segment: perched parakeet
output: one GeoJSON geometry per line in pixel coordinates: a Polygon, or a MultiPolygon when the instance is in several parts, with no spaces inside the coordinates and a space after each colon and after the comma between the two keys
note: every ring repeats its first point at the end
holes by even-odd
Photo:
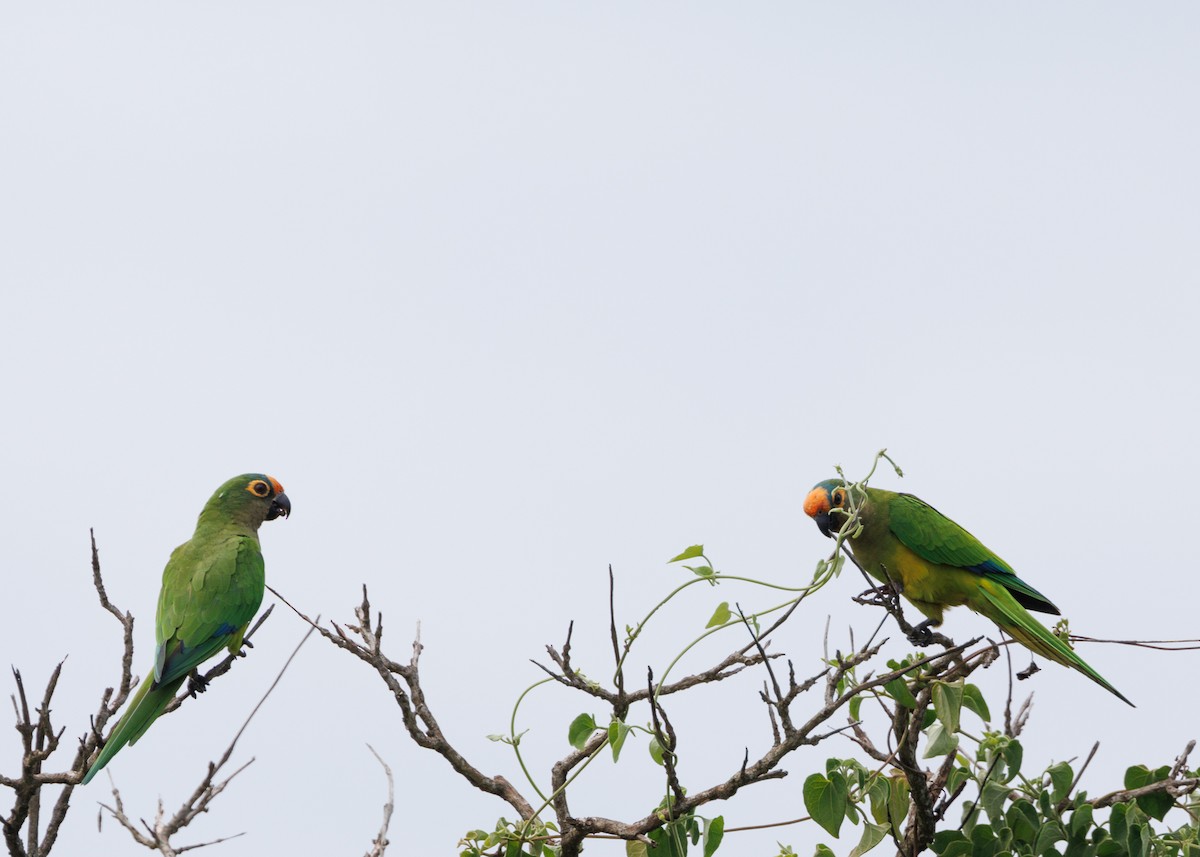
{"type": "MultiPolygon", "coordinates": [[[[860,509],[861,532],[846,542],[857,561],[867,573],[884,582],[890,582],[928,618],[918,629],[941,624],[945,608],[964,604],[995,622],[1002,630],[1035,653],[1080,672],[1127,703],[1133,704],[1031,614],[1029,610],[1059,615],[1059,609],[1035,589],[1017,577],[1011,567],[966,530],[915,496],[868,487],[860,509]]],[[[805,498],[804,509],[825,536],[834,536],[848,519],[847,489],[842,481],[833,478],[817,484],[805,498]]]]}
{"type": "Polygon", "coordinates": [[[291,514],[291,504],[278,480],[262,474],[243,474],[222,484],[204,506],[191,539],[175,549],[166,565],[157,609],[156,632],[157,645],[154,665],[82,780],[85,785],[127,744],[134,744],[159,716],[193,669],[225,648],[236,654],[241,648],[244,633],[261,604],[265,586],[264,565],[257,532],[262,522],[291,514]]]}

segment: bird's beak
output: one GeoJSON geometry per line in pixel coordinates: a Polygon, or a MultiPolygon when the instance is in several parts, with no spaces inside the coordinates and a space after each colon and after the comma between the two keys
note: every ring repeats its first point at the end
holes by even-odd
{"type": "Polygon", "coordinates": [[[812,516],[821,533],[827,537],[832,537],[832,533],[830,528],[831,518],[829,512],[822,512],[812,516]]]}
{"type": "Polygon", "coordinates": [[[286,518],[290,516],[291,508],[290,500],[285,493],[279,493],[273,500],[266,516],[266,520],[270,521],[282,516],[286,518]]]}

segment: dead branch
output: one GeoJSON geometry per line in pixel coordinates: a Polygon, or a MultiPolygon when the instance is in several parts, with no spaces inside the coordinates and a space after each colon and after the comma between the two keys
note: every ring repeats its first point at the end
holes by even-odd
{"type": "Polygon", "coordinates": [[[66,727],[55,729],[51,719],[51,704],[65,661],[56,665],[46,685],[40,704],[31,713],[22,674],[14,666],[13,673],[17,691],[13,698],[17,730],[21,737],[22,749],[19,775],[12,777],[0,775],[0,786],[14,790],[13,808],[0,821],[6,846],[14,857],[43,857],[51,851],[67,814],[72,793],[83,773],[86,762],[99,747],[104,726],[126,701],[133,684],[131,669],[133,654],[133,617],[115,606],[109,598],[104,584],[94,531],[90,531],[92,581],[102,608],[113,615],[121,625],[123,650],[120,675],[116,688],[105,688],[88,734],[81,738],[69,768],[63,772],[46,772],[44,765],[59,748],[66,727]],[[40,830],[42,822],[43,788],[48,785],[61,785],[62,789],[54,801],[44,832],[40,830]]]}
{"type": "Polygon", "coordinates": [[[489,777],[470,764],[446,738],[427,703],[420,684],[419,659],[422,648],[418,632],[409,662],[403,665],[387,657],[381,649],[381,617],[372,624],[370,602],[364,585],[362,603],[354,609],[357,624],[346,627],[362,641],[351,638],[341,626],[331,622],[331,629],[321,627],[298,610],[272,587],[267,588],[331,643],[352,654],[375,669],[393,696],[400,710],[405,729],[416,743],[443,756],[453,769],[479,790],[495,795],[509,803],[523,819],[531,819],[535,813],[529,802],[502,776],[489,777]]]}
{"type": "Polygon", "coordinates": [[[229,761],[239,740],[251,721],[277,686],[312,632],[311,627],[304,635],[284,664],[269,687],[248,715],[219,759],[208,763],[206,774],[176,812],[168,818],[160,798],[153,824],[142,820],[146,833],[142,833],[125,812],[120,792],[109,773],[114,805],[100,804],[139,844],[149,849],[158,851],[165,857],[172,857],[185,852],[228,840],[234,836],[182,846],[174,846],[170,840],[201,814],[207,812],[210,806],[237,776],[254,762],[252,758],[231,772],[227,777],[218,780],[217,775],[229,761]]]}
{"type": "MultiPolygon", "coordinates": [[[[630,822],[594,816],[574,816],[566,789],[581,767],[607,744],[607,731],[599,729],[584,743],[552,766],[550,803],[559,831],[563,857],[577,855],[585,838],[600,835],[644,841],[648,833],[711,802],[730,798],[748,785],[788,775],[779,765],[788,755],[803,746],[814,745],[855,725],[829,730],[825,725],[856,696],[870,694],[899,678],[919,674],[951,681],[991,662],[997,654],[989,647],[968,655],[966,649],[978,642],[979,638],[915,659],[911,664],[846,684],[840,693],[836,687],[857,666],[877,655],[883,643],[866,646],[846,656],[839,655],[825,671],[799,683],[790,662],[787,689],[771,670],[768,701],[782,724],[767,752],[753,762],[748,758],[724,781],[699,790],[685,790],[673,762],[677,738],[660,703],[661,698],[701,685],[721,681],[747,668],[781,656],[767,653],[767,635],[751,633],[751,640],[709,669],[657,687],[651,682],[639,690],[610,689],[581,676],[570,663],[571,626],[562,650],[546,647],[556,669],[538,665],[560,684],[609,703],[614,719],[623,721],[632,703],[647,701],[654,731],[663,747],[667,786],[673,798],[669,805],[630,822]],[[800,723],[791,709],[823,677],[826,683],[824,698],[800,723]]],[[[270,590],[329,641],[372,667],[394,697],[407,732],[418,745],[436,752],[477,789],[500,797],[516,810],[524,821],[531,821],[546,805],[537,810],[505,777],[485,775],[468,762],[441,731],[422,690],[418,660],[423,649],[418,634],[408,663],[395,662],[382,651],[381,618],[374,617],[365,586],[353,625],[320,627],[274,590],[270,590]]],[[[909,787],[922,795],[921,839],[932,837],[933,785],[945,784],[942,772],[927,776],[911,754],[907,760],[910,775],[922,784],[909,787]]],[[[913,735],[905,740],[914,753],[921,717],[912,715],[913,735]]],[[[921,710],[930,703],[927,680],[921,710]]],[[[613,653],[620,663],[620,647],[613,653]]]]}
{"type": "Polygon", "coordinates": [[[383,857],[389,842],[387,834],[394,808],[395,801],[394,796],[394,779],[391,769],[369,743],[368,748],[383,768],[386,776],[388,785],[387,792],[387,800],[383,809],[383,820],[379,831],[372,843],[371,849],[366,853],[365,857],[383,857]]]}
{"type": "Polygon", "coordinates": [[[1095,808],[1102,808],[1134,800],[1143,796],[1161,793],[1165,793],[1177,800],[1200,789],[1200,777],[1187,777],[1183,776],[1187,769],[1187,759],[1195,747],[1197,741],[1191,740],[1175,762],[1166,778],[1135,789],[1116,790],[1100,797],[1086,801],[1095,808]]]}

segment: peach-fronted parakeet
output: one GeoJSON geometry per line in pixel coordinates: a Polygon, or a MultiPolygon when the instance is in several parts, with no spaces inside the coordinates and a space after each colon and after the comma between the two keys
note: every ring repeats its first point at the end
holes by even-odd
{"type": "MultiPolygon", "coordinates": [[[[995,622],[1001,629],[1035,653],[1080,672],[1127,703],[1133,704],[1093,669],[1064,642],[1031,615],[1030,610],[1058,615],[1059,609],[1034,588],[1022,581],[1008,564],[958,524],[915,496],[868,487],[859,509],[861,532],[846,542],[859,565],[872,576],[884,582],[892,582],[902,594],[928,618],[918,629],[941,624],[946,607],[965,605],[995,622]]],[[[833,479],[818,483],[805,498],[804,509],[825,536],[833,536],[848,520],[847,488],[841,480],[833,479]]]]}
{"type": "Polygon", "coordinates": [[[164,570],[156,621],[156,653],[153,667],[81,782],[86,785],[126,744],[134,744],[158,717],[193,669],[225,648],[236,654],[241,648],[244,633],[261,604],[265,586],[264,565],[257,532],[262,522],[291,514],[291,504],[278,480],[262,474],[245,474],[230,479],[218,488],[202,509],[192,538],[174,550],[164,570]]]}

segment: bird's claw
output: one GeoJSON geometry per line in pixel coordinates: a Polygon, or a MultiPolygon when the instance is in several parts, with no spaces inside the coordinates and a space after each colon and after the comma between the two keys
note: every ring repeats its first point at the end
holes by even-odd
{"type": "Polygon", "coordinates": [[[912,645],[920,647],[926,647],[930,645],[934,642],[934,632],[931,630],[932,620],[927,620],[914,627],[907,635],[907,639],[912,645]]]}
{"type": "Polygon", "coordinates": [[[189,696],[196,698],[198,694],[204,693],[207,689],[209,682],[197,669],[191,672],[188,677],[188,687],[187,691],[189,696]]]}
{"type": "Polygon", "coordinates": [[[870,606],[881,606],[888,607],[898,603],[898,597],[894,588],[889,584],[884,584],[864,591],[853,599],[859,603],[870,606]]]}

